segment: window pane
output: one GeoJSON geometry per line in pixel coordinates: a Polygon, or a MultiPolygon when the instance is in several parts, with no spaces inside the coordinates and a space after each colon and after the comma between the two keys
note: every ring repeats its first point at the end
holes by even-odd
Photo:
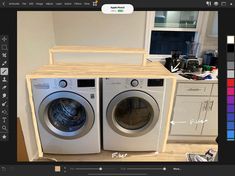
{"type": "Polygon", "coordinates": [[[198,11],[156,11],[155,14],[155,27],[159,27],[176,28],[196,28],[198,16],[198,11]]]}
{"type": "Polygon", "coordinates": [[[151,38],[150,50],[150,54],[171,54],[171,51],[174,50],[178,50],[182,51],[182,54],[187,54],[187,46],[186,41],[194,41],[195,32],[184,32],[166,31],[152,31],[151,38]]]}

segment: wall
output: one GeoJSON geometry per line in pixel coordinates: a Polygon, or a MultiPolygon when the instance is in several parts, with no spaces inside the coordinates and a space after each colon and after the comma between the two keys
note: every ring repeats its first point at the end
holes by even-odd
{"type": "MultiPolygon", "coordinates": [[[[218,50],[218,22],[214,21],[214,16],[215,16],[217,12],[213,12],[213,11],[210,12],[206,11],[204,15],[203,20],[201,31],[200,30],[201,39],[199,43],[200,43],[200,49],[201,51],[200,56],[202,57],[205,51],[210,50],[218,50]]],[[[218,20],[218,18],[215,18],[215,20],[218,20]]]]}
{"type": "Polygon", "coordinates": [[[17,15],[17,97],[17,116],[20,118],[25,139],[29,159],[31,159],[37,154],[37,150],[35,142],[34,133],[31,117],[31,112],[28,101],[27,90],[26,86],[25,75],[29,73],[42,65],[48,64],[49,57],[48,53],[48,49],[55,45],[54,38],[54,34],[52,16],[52,12],[18,12],[17,15]]]}
{"type": "MultiPolygon", "coordinates": [[[[137,48],[144,48],[146,17],[146,12],[135,12],[130,15],[106,15],[101,12],[92,12],[53,12],[56,45],[78,45],[99,46],[137,48]]],[[[94,61],[115,63],[126,62],[132,63],[141,62],[142,58],[130,55],[126,57],[118,55],[107,55],[98,54],[94,55],[82,55],[76,56],[76,61],[83,61],[90,62],[94,61]]],[[[68,58],[71,62],[75,59],[69,56],[68,58]]]]}
{"type": "Polygon", "coordinates": [[[135,12],[130,15],[106,15],[101,12],[53,12],[54,25],[55,33],[56,45],[92,45],[101,46],[120,47],[124,47],[143,48],[145,32],[145,22],[146,12],[135,12]]]}

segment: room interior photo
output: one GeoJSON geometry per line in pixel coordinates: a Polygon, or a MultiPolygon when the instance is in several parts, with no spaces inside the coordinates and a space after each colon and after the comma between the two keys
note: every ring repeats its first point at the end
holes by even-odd
{"type": "Polygon", "coordinates": [[[106,15],[99,11],[64,12],[50,11],[17,11],[17,18],[17,144],[18,161],[33,161],[37,162],[46,161],[84,162],[88,161],[101,162],[160,162],[217,161],[216,154],[218,147],[216,140],[218,132],[218,11],[136,11],[128,15],[106,15]]]}

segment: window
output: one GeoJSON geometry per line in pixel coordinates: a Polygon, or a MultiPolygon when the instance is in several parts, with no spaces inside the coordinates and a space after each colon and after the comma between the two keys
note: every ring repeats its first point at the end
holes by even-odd
{"type": "Polygon", "coordinates": [[[155,22],[154,26],[157,27],[177,28],[196,28],[198,16],[199,11],[156,11],[155,14],[155,22]]]}
{"type": "Polygon", "coordinates": [[[150,50],[150,54],[170,54],[172,50],[180,50],[184,56],[187,52],[187,46],[186,41],[192,41],[194,40],[195,32],[183,32],[165,31],[152,31],[151,38],[150,50]]]}
{"type": "Polygon", "coordinates": [[[194,42],[198,42],[199,40],[198,32],[200,27],[201,20],[201,16],[203,12],[195,11],[156,11],[154,12],[148,12],[147,18],[146,35],[146,49],[149,53],[151,58],[155,58],[160,59],[164,58],[170,55],[172,50],[180,50],[184,55],[187,54],[187,46],[186,41],[194,42]]]}

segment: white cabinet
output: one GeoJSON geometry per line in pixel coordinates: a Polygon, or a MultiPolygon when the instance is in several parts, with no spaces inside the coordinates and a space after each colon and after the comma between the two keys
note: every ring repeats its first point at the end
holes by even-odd
{"type": "Polygon", "coordinates": [[[218,134],[218,84],[209,84],[177,83],[177,89],[173,111],[172,116],[171,126],[170,133],[170,139],[179,140],[199,140],[203,138],[206,139],[214,139],[218,134]]]}
{"type": "Polygon", "coordinates": [[[213,135],[217,136],[218,134],[218,97],[211,97],[208,103],[206,118],[205,117],[206,122],[203,127],[202,134],[203,135],[210,135],[214,136],[213,135]]]}
{"type": "Polygon", "coordinates": [[[200,135],[202,130],[203,125],[202,123],[198,123],[198,121],[201,121],[205,119],[206,111],[206,107],[208,98],[206,97],[199,97],[181,96],[177,96],[174,108],[173,115],[173,123],[171,130],[171,134],[176,135],[200,135]]]}

